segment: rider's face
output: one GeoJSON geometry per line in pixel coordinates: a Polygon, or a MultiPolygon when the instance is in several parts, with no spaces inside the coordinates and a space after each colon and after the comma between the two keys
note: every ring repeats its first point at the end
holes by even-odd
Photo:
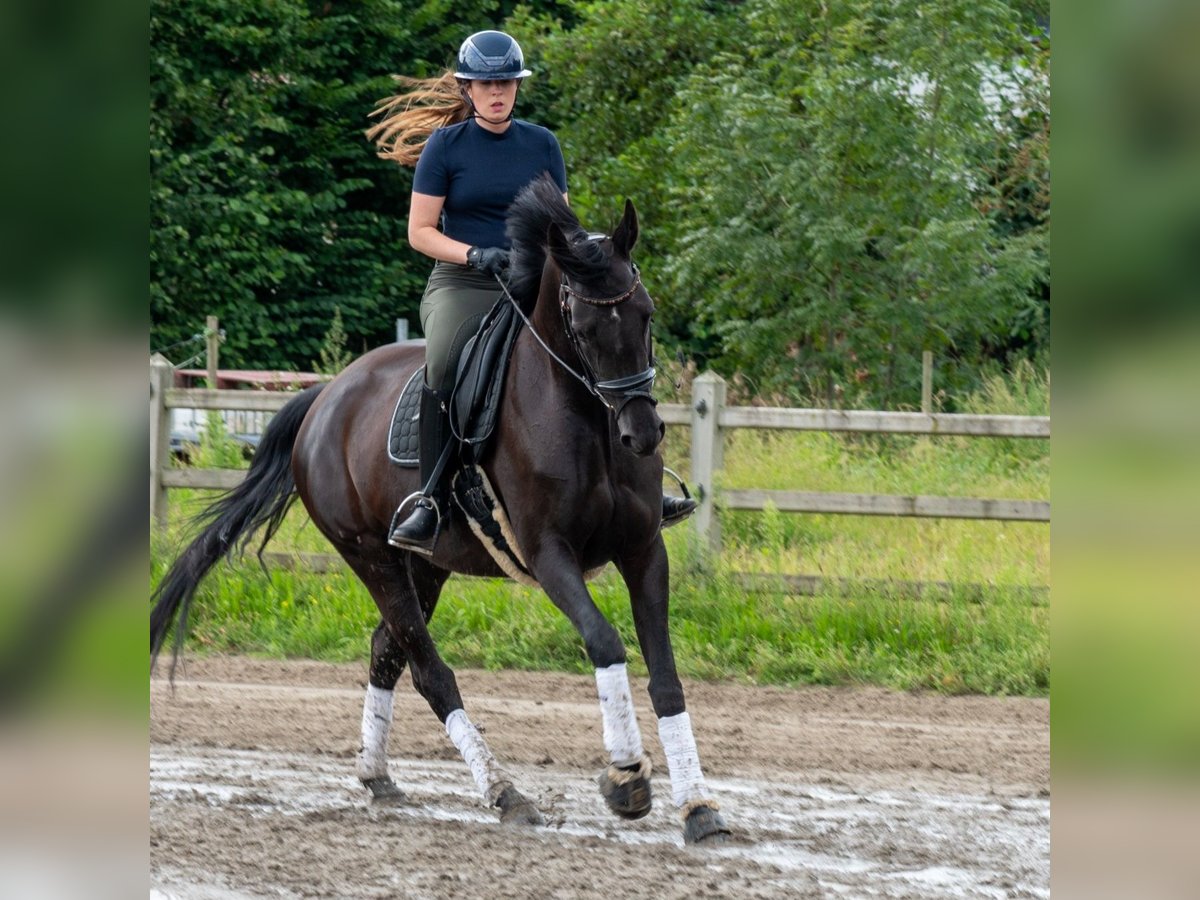
{"type": "Polygon", "coordinates": [[[503,122],[511,113],[515,102],[519,81],[515,79],[485,81],[477,80],[468,83],[467,92],[477,112],[488,120],[495,122],[503,122]]]}

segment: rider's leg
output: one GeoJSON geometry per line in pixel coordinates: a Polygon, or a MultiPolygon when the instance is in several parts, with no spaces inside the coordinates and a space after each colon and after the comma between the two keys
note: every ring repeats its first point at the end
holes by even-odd
{"type": "Polygon", "coordinates": [[[414,500],[412,511],[406,519],[394,523],[388,538],[389,543],[399,548],[430,552],[435,542],[441,517],[447,508],[442,472],[435,472],[450,436],[448,416],[444,409],[443,396],[424,384],[420,403],[419,430],[420,472],[422,487],[421,496],[414,500]]]}
{"type": "MultiPolygon", "coordinates": [[[[497,299],[499,291],[494,279],[467,267],[438,262],[431,273],[420,307],[421,322],[426,341],[426,376],[419,421],[422,495],[413,502],[406,499],[394,517],[388,540],[393,546],[430,553],[436,540],[441,515],[446,514],[448,504],[440,497],[441,481],[430,482],[434,469],[451,436],[444,409],[453,388],[455,368],[464,344],[476,331],[481,320],[497,299]],[[401,518],[402,511],[409,513],[406,519],[401,518]]],[[[452,465],[448,462],[442,475],[448,474],[452,465]]]]}

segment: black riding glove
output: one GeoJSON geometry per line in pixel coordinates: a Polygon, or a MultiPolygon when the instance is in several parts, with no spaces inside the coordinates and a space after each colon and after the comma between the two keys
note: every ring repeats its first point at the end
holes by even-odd
{"type": "Polygon", "coordinates": [[[487,275],[498,276],[509,266],[509,251],[499,247],[489,247],[485,248],[476,246],[470,248],[467,254],[467,264],[472,267],[487,275]]]}

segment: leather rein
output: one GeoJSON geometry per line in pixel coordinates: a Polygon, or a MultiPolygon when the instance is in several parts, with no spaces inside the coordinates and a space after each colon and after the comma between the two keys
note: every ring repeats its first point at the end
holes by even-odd
{"type": "Polygon", "coordinates": [[[584,354],[572,325],[570,303],[572,298],[596,307],[614,307],[630,299],[641,284],[640,273],[636,264],[632,264],[634,279],[630,287],[621,294],[606,298],[591,298],[572,288],[563,274],[559,291],[559,305],[567,338],[575,350],[584,374],[579,373],[553,351],[537,332],[501,278],[496,276],[504,294],[540,345],[558,364],[587,388],[589,392],[613,413],[614,417],[618,416],[627,404],[636,399],[644,399],[656,406],[658,401],[651,394],[657,371],[652,365],[637,374],[606,380],[599,380],[584,354]]]}

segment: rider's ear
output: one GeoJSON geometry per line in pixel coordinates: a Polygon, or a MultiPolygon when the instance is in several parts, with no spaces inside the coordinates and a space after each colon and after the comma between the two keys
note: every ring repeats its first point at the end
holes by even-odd
{"type": "Polygon", "coordinates": [[[631,200],[626,199],[623,217],[614,232],[612,238],[615,251],[622,257],[628,258],[638,238],[638,222],[636,210],[631,200]]]}

